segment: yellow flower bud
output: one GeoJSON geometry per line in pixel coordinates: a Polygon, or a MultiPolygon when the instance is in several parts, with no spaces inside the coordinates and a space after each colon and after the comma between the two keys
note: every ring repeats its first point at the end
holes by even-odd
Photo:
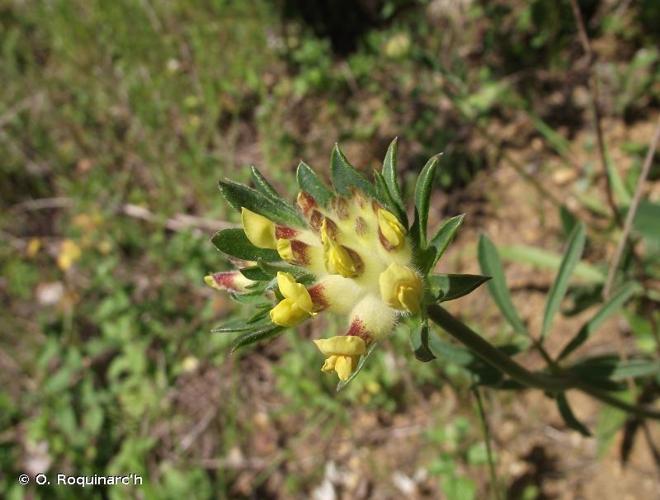
{"type": "Polygon", "coordinates": [[[297,283],[291,274],[283,272],[278,272],[277,277],[277,281],[280,292],[284,297],[270,312],[271,321],[278,325],[288,327],[295,326],[313,315],[313,303],[310,295],[304,285],[297,283]]]}
{"type": "Polygon", "coordinates": [[[358,255],[345,247],[337,243],[331,229],[327,219],[324,219],[321,228],[321,239],[324,250],[325,265],[328,272],[332,274],[338,274],[347,278],[357,277],[361,273],[362,267],[362,263],[358,255]]]}
{"type": "Polygon", "coordinates": [[[366,344],[362,338],[355,336],[337,336],[327,339],[313,340],[319,350],[327,357],[321,371],[327,372],[336,371],[339,379],[343,381],[347,380],[355,369],[360,356],[366,353],[366,344]]]}
{"type": "Polygon", "coordinates": [[[247,278],[241,273],[238,271],[231,271],[227,272],[221,272],[208,275],[204,277],[204,282],[211,287],[218,290],[226,290],[236,292],[243,292],[247,291],[248,286],[256,282],[247,278]]]}
{"type": "Polygon", "coordinates": [[[398,248],[404,243],[406,231],[404,227],[392,213],[379,207],[377,214],[379,230],[381,241],[388,250],[398,248]]]}
{"type": "Polygon", "coordinates": [[[275,249],[277,246],[275,236],[275,227],[274,223],[265,217],[251,211],[245,208],[241,208],[241,216],[243,228],[248,239],[254,246],[261,248],[275,249]]]}
{"type": "Polygon", "coordinates": [[[420,313],[422,294],[422,282],[419,276],[410,268],[393,262],[385,271],[380,274],[379,279],[380,290],[383,301],[393,308],[406,311],[415,314],[420,313]]]}
{"type": "Polygon", "coordinates": [[[346,248],[336,244],[331,244],[324,252],[326,268],[329,273],[338,274],[347,278],[359,276],[359,268],[349,252],[348,252],[346,248]]]}

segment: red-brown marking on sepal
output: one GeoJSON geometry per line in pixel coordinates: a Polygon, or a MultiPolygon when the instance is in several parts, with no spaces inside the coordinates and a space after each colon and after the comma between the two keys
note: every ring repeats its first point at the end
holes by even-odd
{"type": "Polygon", "coordinates": [[[391,244],[385,237],[379,227],[378,232],[379,240],[381,244],[384,248],[385,250],[390,251],[394,250],[396,247],[391,244]]]}
{"type": "Polygon", "coordinates": [[[218,287],[229,290],[234,291],[239,291],[239,287],[237,287],[235,283],[235,279],[239,273],[238,271],[230,271],[226,272],[220,272],[211,274],[213,280],[218,287]]]}
{"type": "Polygon", "coordinates": [[[291,240],[291,249],[294,255],[295,263],[299,265],[308,265],[310,261],[310,257],[308,249],[309,245],[301,241],[297,240],[291,240]]]}
{"type": "Polygon", "coordinates": [[[309,288],[308,287],[308,291],[312,300],[314,307],[314,311],[317,312],[321,311],[329,307],[329,304],[325,295],[325,287],[321,284],[316,284],[309,288]]]}
{"type": "Polygon", "coordinates": [[[287,239],[289,240],[294,238],[298,235],[298,231],[292,228],[285,226],[276,226],[275,231],[275,235],[276,239],[287,239]]]}
{"type": "Polygon", "coordinates": [[[307,217],[310,211],[318,206],[316,201],[310,194],[303,191],[300,191],[297,197],[297,204],[305,216],[307,217]]]}
{"type": "Polygon", "coordinates": [[[371,206],[373,211],[373,212],[377,214],[379,209],[383,208],[382,207],[376,200],[372,200],[371,206]]]}
{"type": "Polygon", "coordinates": [[[364,270],[364,263],[362,259],[358,253],[350,248],[342,245],[342,248],[348,253],[352,260],[355,266],[356,270],[356,276],[361,275],[364,270]]]}
{"type": "Polygon", "coordinates": [[[313,210],[309,218],[309,224],[313,231],[318,232],[320,231],[321,227],[324,217],[322,213],[317,210],[313,210]]]}
{"type": "Polygon", "coordinates": [[[346,199],[342,197],[337,197],[332,200],[332,204],[333,208],[339,219],[344,220],[349,217],[349,212],[348,203],[346,199]]]}
{"type": "Polygon", "coordinates": [[[324,217],[323,221],[325,222],[326,226],[326,233],[328,237],[329,238],[333,241],[336,241],[338,232],[338,228],[335,222],[331,219],[327,217],[324,217]]]}
{"type": "Polygon", "coordinates": [[[366,344],[370,343],[372,339],[371,334],[367,330],[362,320],[356,317],[351,323],[348,331],[345,336],[356,336],[362,338],[366,344]]]}
{"type": "Polygon", "coordinates": [[[361,192],[363,191],[355,190],[353,192],[353,203],[358,205],[361,209],[363,209],[367,206],[368,198],[361,192]]]}
{"type": "Polygon", "coordinates": [[[366,233],[368,229],[368,225],[365,220],[361,217],[358,216],[355,220],[355,230],[356,234],[360,236],[364,236],[366,233]]]}

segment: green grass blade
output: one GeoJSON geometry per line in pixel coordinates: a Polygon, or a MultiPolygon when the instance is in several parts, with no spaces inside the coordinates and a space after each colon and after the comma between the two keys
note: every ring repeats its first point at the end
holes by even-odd
{"type": "Polygon", "coordinates": [[[549,292],[544,315],[541,333],[541,339],[545,338],[549,330],[555,315],[559,308],[568,288],[570,278],[574,270],[582,255],[586,241],[586,233],[583,223],[578,223],[572,232],[570,237],[555,280],[549,292]]]}
{"type": "Polygon", "coordinates": [[[592,318],[587,321],[580,329],[573,339],[569,342],[559,355],[558,360],[564,359],[587,340],[593,332],[597,330],[604,321],[614,314],[618,312],[621,308],[640,287],[636,282],[630,282],[625,285],[606,302],[601,307],[592,318]]]}
{"type": "MultiPolygon", "coordinates": [[[[524,262],[538,268],[552,269],[556,272],[559,268],[562,260],[562,256],[546,250],[525,245],[511,245],[499,247],[500,256],[505,260],[512,262],[524,262]]],[[[593,283],[603,283],[606,277],[605,273],[598,268],[585,262],[579,262],[574,271],[574,276],[586,282],[593,283]]]]}
{"type": "Polygon", "coordinates": [[[504,273],[500,259],[496,248],[487,236],[481,235],[478,245],[478,258],[482,274],[493,277],[488,284],[488,288],[493,299],[505,318],[516,332],[521,333],[528,334],[527,329],[520,318],[512,302],[511,297],[506,282],[504,273]]]}

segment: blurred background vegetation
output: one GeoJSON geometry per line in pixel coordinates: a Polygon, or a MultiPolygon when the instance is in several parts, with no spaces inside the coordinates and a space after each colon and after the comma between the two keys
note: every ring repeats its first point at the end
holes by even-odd
{"type": "MultiPolygon", "coordinates": [[[[606,269],[618,234],[609,217],[590,106],[592,78],[599,81],[603,129],[621,204],[634,187],[660,106],[660,4],[656,1],[582,0],[578,2],[596,59],[585,57],[568,0],[346,0],[330,1],[0,0],[0,495],[4,498],[242,498],[484,498],[489,490],[484,440],[468,373],[452,354],[427,365],[414,361],[404,325],[345,392],[334,393],[334,381],[319,372],[321,360],[308,338],[331,333],[337,326],[328,322],[287,334],[267,345],[228,356],[230,339],[209,330],[241,311],[223,295],[203,287],[204,274],[230,268],[208,240],[214,232],[238,220],[218,196],[217,181],[224,176],[247,182],[249,164],[256,164],[282,192],[295,196],[293,177],[299,158],[323,172],[333,143],[338,140],[352,162],[366,172],[378,166],[392,137],[399,136],[401,176],[408,190],[427,157],[444,151],[431,220],[466,212],[466,227],[440,267],[448,272],[475,272],[475,236],[485,230],[498,245],[522,244],[559,252],[564,236],[558,203],[585,217],[593,231],[586,257],[594,269],[606,269]],[[19,486],[19,472],[86,474],[142,473],[144,485],[103,489],[19,486]]],[[[583,438],[568,429],[542,395],[484,392],[497,462],[498,483],[510,498],[649,498],[658,491],[658,432],[580,398],[574,408],[596,430],[595,438],[583,438]]],[[[611,324],[590,353],[632,348],[657,355],[658,281],[650,278],[648,295],[611,324]]],[[[534,269],[513,252],[507,272],[524,320],[537,325],[552,276],[548,255],[526,254],[534,269]]],[[[491,339],[517,341],[483,290],[454,310],[491,339]]],[[[654,163],[640,232],[648,274],[658,273],[658,196],[658,162],[654,163]]],[[[589,283],[574,290],[576,304],[584,295],[589,283]]],[[[561,319],[570,327],[582,308],[561,319]]],[[[520,361],[534,367],[533,355],[520,361]]]]}

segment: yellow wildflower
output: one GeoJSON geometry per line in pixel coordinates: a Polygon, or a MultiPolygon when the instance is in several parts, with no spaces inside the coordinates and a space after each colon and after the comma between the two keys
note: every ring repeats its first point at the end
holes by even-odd
{"type": "Polygon", "coordinates": [[[321,352],[327,357],[321,371],[328,372],[336,371],[339,379],[343,381],[347,380],[355,369],[360,356],[366,353],[366,343],[362,338],[355,336],[337,336],[327,339],[313,340],[321,352]]]}
{"type": "Polygon", "coordinates": [[[304,285],[297,283],[291,274],[284,272],[277,272],[277,281],[280,292],[284,298],[270,311],[270,315],[272,322],[278,325],[288,327],[297,325],[313,315],[313,304],[312,299],[308,291],[304,285]]]}
{"type": "Polygon", "coordinates": [[[423,289],[421,280],[417,273],[410,268],[393,262],[379,277],[379,282],[381,297],[388,305],[396,309],[405,311],[416,314],[420,312],[420,307],[423,289]]]}

